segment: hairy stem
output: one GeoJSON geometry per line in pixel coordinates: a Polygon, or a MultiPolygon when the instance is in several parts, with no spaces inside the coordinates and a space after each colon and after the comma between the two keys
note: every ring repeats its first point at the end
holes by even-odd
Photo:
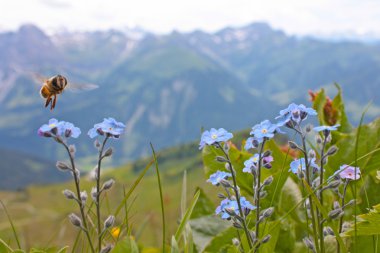
{"type": "MultiPolygon", "coordinates": [[[[345,203],[345,198],[347,190],[347,187],[349,183],[349,181],[347,178],[346,181],[344,185],[344,188],[342,198],[342,199],[341,205],[342,209],[345,203]]],[[[343,220],[343,214],[339,221],[339,235],[342,232],[343,220]]],[[[338,243],[338,247],[337,252],[340,253],[340,246],[338,243]]]]}
{"type": "MultiPolygon", "coordinates": [[[[264,140],[260,148],[259,153],[259,158],[257,170],[256,185],[255,199],[256,213],[256,218],[255,229],[256,237],[258,240],[259,236],[259,231],[260,207],[260,202],[261,180],[261,173],[262,157],[262,153],[264,148],[265,142],[266,141],[264,137],[264,140]]],[[[258,244],[255,248],[255,253],[258,252],[259,248],[259,246],[258,244]]]]}
{"type": "Polygon", "coordinates": [[[98,232],[98,250],[100,253],[102,241],[101,228],[101,223],[100,204],[100,193],[101,195],[100,188],[100,177],[101,163],[103,158],[103,154],[104,148],[106,143],[109,138],[109,136],[107,135],[104,140],[99,150],[98,161],[96,173],[96,189],[97,187],[96,204],[97,220],[98,232]]]}
{"type": "Polygon", "coordinates": [[[217,143],[217,145],[222,151],[227,160],[232,177],[233,181],[233,188],[236,198],[240,215],[240,216],[242,219],[242,223],[250,249],[252,249],[253,245],[252,244],[252,239],[247,226],[246,219],[245,215],[242,209],[240,201],[240,195],[238,191],[238,189],[235,172],[233,168],[228,154],[220,144],[221,143],[217,143]]]}
{"type": "Polygon", "coordinates": [[[88,230],[87,219],[84,210],[85,206],[83,204],[81,200],[80,189],[80,184],[78,174],[77,174],[73,155],[71,153],[66,143],[62,142],[61,141],[62,144],[65,148],[69,156],[71,165],[72,172],[74,179],[76,190],[77,199],[78,201],[77,202],[79,206],[83,224],[84,229],[83,229],[85,233],[89,243],[90,247],[92,253],[96,253],[88,230]]]}
{"type": "MultiPolygon", "coordinates": [[[[321,253],[324,253],[325,251],[324,244],[323,223],[320,221],[323,220],[322,214],[317,208],[317,214],[319,226],[320,240],[320,245],[321,253]]],[[[327,137],[325,137],[323,143],[321,151],[320,171],[320,181],[319,186],[321,186],[323,185],[324,175],[324,155],[325,148],[327,141],[327,137]]],[[[323,189],[322,187],[319,191],[319,200],[322,206],[323,206],[323,189]]]]}

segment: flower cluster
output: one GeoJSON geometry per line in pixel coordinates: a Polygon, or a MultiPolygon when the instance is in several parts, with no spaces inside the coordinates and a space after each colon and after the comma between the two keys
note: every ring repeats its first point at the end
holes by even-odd
{"type": "Polygon", "coordinates": [[[96,207],[96,217],[90,217],[85,213],[91,213],[85,210],[88,197],[87,191],[81,191],[80,184],[80,173],[75,164],[75,155],[76,149],[74,145],[68,145],[67,141],[69,137],[77,138],[81,134],[81,130],[70,122],[60,121],[56,119],[50,119],[48,124],[42,125],[38,130],[38,135],[44,137],[53,137],[53,139],[64,146],[70,159],[70,166],[64,162],[58,161],[56,167],[62,171],[69,171],[72,173],[76,189],[76,193],[66,188],[63,192],[64,196],[70,200],[75,200],[78,204],[81,217],[74,213],[69,214],[69,219],[72,224],[80,229],[85,233],[91,252],[110,252],[113,246],[109,245],[102,248],[103,234],[109,230],[113,231],[113,226],[115,222],[115,217],[110,215],[101,223],[100,206],[100,199],[101,193],[110,189],[114,183],[113,178],[100,185],[100,175],[101,163],[103,159],[112,155],[112,148],[104,149],[106,143],[109,138],[118,138],[125,132],[125,125],[112,118],[107,118],[102,122],[94,125],[94,127],[88,131],[88,135],[93,138],[99,135],[105,137],[101,145],[97,140],[95,143],[99,153],[99,157],[95,172],[96,185],[91,189],[91,197],[96,207]],[[95,232],[91,230],[90,219],[96,218],[97,222],[95,232]],[[98,241],[97,246],[93,245],[93,239],[92,237],[95,233],[98,241]]]}

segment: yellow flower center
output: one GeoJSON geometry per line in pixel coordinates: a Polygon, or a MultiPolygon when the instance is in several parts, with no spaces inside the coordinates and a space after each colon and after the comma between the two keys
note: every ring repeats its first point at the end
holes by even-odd
{"type": "Polygon", "coordinates": [[[214,134],[210,137],[215,140],[215,138],[216,140],[218,136],[215,134],[214,134]]]}
{"type": "Polygon", "coordinates": [[[256,158],[255,156],[253,159],[254,162],[257,162],[258,160],[257,156],[256,158]]]}
{"type": "Polygon", "coordinates": [[[49,124],[49,127],[52,128],[56,127],[56,124],[52,123],[53,124],[49,124]]]}
{"type": "Polygon", "coordinates": [[[269,131],[268,130],[264,128],[264,129],[261,130],[262,133],[265,134],[269,131]]]}

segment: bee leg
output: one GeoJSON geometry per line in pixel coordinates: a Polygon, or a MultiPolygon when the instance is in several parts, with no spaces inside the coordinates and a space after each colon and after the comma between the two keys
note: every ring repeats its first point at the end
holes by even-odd
{"type": "Polygon", "coordinates": [[[48,96],[45,103],[45,107],[46,107],[50,104],[51,100],[52,100],[50,96],[48,96]]]}
{"type": "Polygon", "coordinates": [[[51,110],[53,110],[54,109],[56,104],[57,96],[55,95],[52,103],[52,107],[51,110]]]}

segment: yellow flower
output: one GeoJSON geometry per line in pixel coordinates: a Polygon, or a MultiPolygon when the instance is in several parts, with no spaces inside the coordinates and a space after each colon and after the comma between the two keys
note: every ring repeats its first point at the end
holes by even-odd
{"type": "Polygon", "coordinates": [[[121,231],[120,227],[113,227],[111,230],[112,237],[113,236],[116,240],[119,236],[121,231]]]}

